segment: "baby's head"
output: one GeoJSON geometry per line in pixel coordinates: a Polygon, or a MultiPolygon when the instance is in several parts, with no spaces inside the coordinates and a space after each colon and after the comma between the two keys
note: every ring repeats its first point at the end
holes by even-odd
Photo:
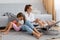
{"type": "Polygon", "coordinates": [[[20,12],[17,14],[17,18],[20,20],[25,20],[25,17],[23,13],[21,12],[20,12]]]}

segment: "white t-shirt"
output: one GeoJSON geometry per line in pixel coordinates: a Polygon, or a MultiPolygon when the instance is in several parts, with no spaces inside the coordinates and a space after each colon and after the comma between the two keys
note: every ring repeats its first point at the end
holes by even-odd
{"type": "Polygon", "coordinates": [[[35,18],[33,12],[32,14],[31,12],[29,16],[27,12],[25,14],[24,12],[26,19],[27,20],[31,22],[35,21],[35,18]]]}

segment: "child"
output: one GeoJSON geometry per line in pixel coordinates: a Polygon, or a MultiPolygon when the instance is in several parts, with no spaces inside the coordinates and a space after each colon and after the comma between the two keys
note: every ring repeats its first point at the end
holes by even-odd
{"type": "Polygon", "coordinates": [[[8,26],[4,30],[1,30],[1,31],[4,31],[6,35],[11,30],[11,28],[14,28],[14,30],[19,31],[21,28],[22,30],[26,30],[28,33],[32,34],[38,38],[41,36],[41,33],[37,31],[37,29],[35,28],[34,27],[33,24],[31,24],[30,22],[26,20],[24,15],[21,12],[17,14],[17,19],[14,20],[8,24],[8,26]],[[17,20],[18,19],[18,20],[17,20]]]}

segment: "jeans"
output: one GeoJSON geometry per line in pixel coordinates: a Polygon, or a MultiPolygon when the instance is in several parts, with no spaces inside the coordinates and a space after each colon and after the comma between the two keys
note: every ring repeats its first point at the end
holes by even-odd
{"type": "Polygon", "coordinates": [[[28,21],[27,22],[26,20],[24,26],[23,24],[21,28],[23,29],[21,30],[25,30],[29,33],[32,34],[32,33],[34,29],[34,27],[32,23],[28,21]]]}

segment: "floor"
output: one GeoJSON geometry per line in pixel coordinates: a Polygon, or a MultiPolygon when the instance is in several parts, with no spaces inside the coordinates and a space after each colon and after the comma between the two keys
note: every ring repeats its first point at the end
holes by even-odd
{"type": "MultiPolygon", "coordinates": [[[[12,30],[8,33],[10,34],[4,35],[2,34],[4,33],[0,33],[0,40],[58,40],[60,39],[60,35],[60,31],[57,32],[59,32],[59,34],[57,35],[43,35],[38,39],[37,39],[33,36],[28,34],[29,33],[23,32],[17,32],[12,30]]],[[[57,31],[57,28],[55,28],[56,29],[57,31]]],[[[59,30],[60,30],[59,28],[58,29],[59,30]]]]}

